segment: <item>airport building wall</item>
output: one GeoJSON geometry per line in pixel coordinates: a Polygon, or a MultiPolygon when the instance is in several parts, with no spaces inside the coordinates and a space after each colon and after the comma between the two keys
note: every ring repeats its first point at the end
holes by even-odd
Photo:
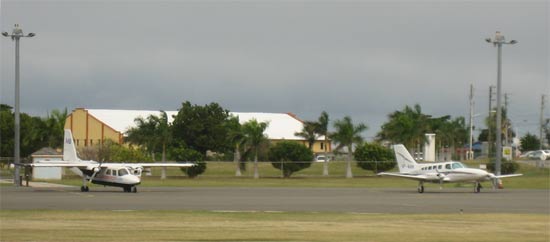
{"type": "Polygon", "coordinates": [[[98,144],[103,144],[107,140],[111,140],[117,143],[121,144],[123,140],[123,134],[92,115],[85,109],[81,108],[77,108],[70,114],[68,116],[65,123],[65,129],[69,129],[72,131],[76,146],[81,147],[92,146],[98,144]]]}
{"type": "MultiPolygon", "coordinates": [[[[125,131],[123,127],[127,127],[132,124],[136,114],[140,114],[140,116],[146,117],[151,111],[113,110],[99,110],[81,108],[77,108],[68,115],[65,124],[65,129],[71,129],[76,146],[79,147],[93,146],[98,144],[102,144],[107,140],[111,140],[116,143],[122,144],[125,131]],[[120,122],[122,115],[125,122],[120,122]]],[[[273,115],[273,121],[269,124],[275,129],[272,133],[266,132],[272,144],[285,140],[299,142],[307,147],[309,143],[305,140],[292,137],[283,140],[278,133],[286,133],[285,137],[294,136],[294,132],[300,132],[303,122],[293,114],[275,114],[258,113],[258,121],[262,117],[273,115]],[[294,124],[291,129],[287,126],[289,122],[294,124]],[[280,120],[282,116],[285,120],[280,120]]],[[[332,146],[330,140],[325,144],[324,140],[320,139],[313,144],[312,150],[316,154],[323,154],[326,148],[328,153],[332,152],[332,146]]],[[[234,115],[243,116],[242,119],[246,116],[255,115],[255,113],[233,113],[234,115]]]]}

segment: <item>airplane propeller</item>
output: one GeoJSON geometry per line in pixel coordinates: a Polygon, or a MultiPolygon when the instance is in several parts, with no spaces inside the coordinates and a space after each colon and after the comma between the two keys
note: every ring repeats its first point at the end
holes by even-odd
{"type": "Polygon", "coordinates": [[[88,187],[92,181],[95,177],[98,172],[99,174],[99,172],[101,169],[102,162],[100,162],[98,166],[94,168],[93,169],[94,172],[93,173],[88,182],[88,187]]]}

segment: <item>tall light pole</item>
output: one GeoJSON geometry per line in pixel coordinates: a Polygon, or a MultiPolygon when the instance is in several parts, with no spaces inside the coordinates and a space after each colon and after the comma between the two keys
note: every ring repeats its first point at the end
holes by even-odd
{"type": "Polygon", "coordinates": [[[502,44],[516,44],[517,42],[516,40],[512,40],[508,42],[506,42],[504,37],[498,30],[495,35],[494,39],[488,38],[485,40],[489,43],[492,43],[496,47],[498,47],[497,62],[497,105],[496,136],[496,152],[495,171],[496,175],[501,175],[501,170],[502,148],[502,134],[501,99],[501,64],[502,60],[501,56],[502,50],[502,44]]]}
{"type": "Polygon", "coordinates": [[[14,147],[14,161],[15,165],[14,180],[14,185],[19,187],[21,182],[20,177],[20,125],[20,80],[19,57],[19,42],[20,38],[25,37],[32,37],[36,35],[34,33],[30,33],[25,35],[19,25],[15,24],[14,28],[11,35],[6,32],[3,32],[2,35],[6,37],[11,37],[12,40],[15,40],[16,45],[15,48],[15,117],[14,134],[15,132],[14,147]]]}

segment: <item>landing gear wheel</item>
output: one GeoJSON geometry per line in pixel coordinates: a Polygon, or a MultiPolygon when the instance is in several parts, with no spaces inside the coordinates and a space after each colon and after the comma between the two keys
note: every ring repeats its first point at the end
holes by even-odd
{"type": "Polygon", "coordinates": [[[131,192],[136,193],[137,193],[137,188],[138,187],[134,186],[131,188],[131,192]]]}
{"type": "Polygon", "coordinates": [[[477,193],[479,193],[482,187],[480,183],[476,183],[474,188],[474,192],[477,193]]]}
{"type": "Polygon", "coordinates": [[[421,185],[420,186],[419,185],[417,189],[418,193],[423,193],[424,191],[424,187],[425,186],[421,185]]]}
{"type": "Polygon", "coordinates": [[[85,186],[81,186],[81,192],[88,192],[89,191],[89,187],[85,186]]]}

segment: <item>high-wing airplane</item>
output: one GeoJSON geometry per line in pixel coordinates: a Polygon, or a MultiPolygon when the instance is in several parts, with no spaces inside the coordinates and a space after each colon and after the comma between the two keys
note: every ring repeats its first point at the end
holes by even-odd
{"type": "Polygon", "coordinates": [[[498,179],[503,178],[520,176],[523,174],[514,174],[497,176],[482,169],[468,168],[462,163],[454,161],[435,163],[416,163],[403,144],[399,144],[393,146],[399,170],[399,173],[390,173],[384,172],[377,174],[383,176],[393,176],[415,180],[419,181],[417,189],[419,193],[424,193],[424,182],[440,183],[438,184],[455,182],[460,183],[475,183],[474,192],[478,193],[482,187],[480,182],[487,181],[493,181],[493,186],[498,179]]]}
{"type": "Polygon", "coordinates": [[[63,161],[52,163],[32,163],[27,165],[33,167],[67,167],[83,178],[83,184],[81,187],[81,192],[89,192],[89,182],[107,186],[122,187],[124,192],[137,192],[136,186],[141,183],[141,174],[144,168],[157,167],[190,167],[195,165],[192,163],[108,163],[89,160],[82,160],[78,158],[75,147],[71,130],[66,128],[64,137],[63,161]]]}

